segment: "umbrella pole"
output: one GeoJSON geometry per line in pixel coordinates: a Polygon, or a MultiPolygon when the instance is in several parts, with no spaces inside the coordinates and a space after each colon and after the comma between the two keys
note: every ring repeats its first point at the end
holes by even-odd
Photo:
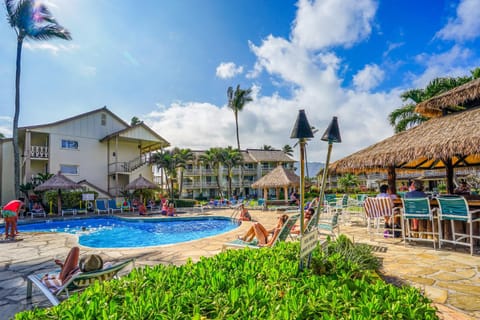
{"type": "Polygon", "coordinates": [[[61,215],[61,189],[58,189],[57,205],[58,211],[58,215],[61,215]]]}

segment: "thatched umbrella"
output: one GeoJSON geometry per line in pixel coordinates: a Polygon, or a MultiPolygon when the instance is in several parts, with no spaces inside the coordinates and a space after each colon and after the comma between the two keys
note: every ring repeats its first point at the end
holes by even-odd
{"type": "Polygon", "coordinates": [[[126,185],[125,189],[128,190],[154,190],[159,189],[159,186],[145,178],[140,174],[138,178],[135,179],[128,184],[126,185]]]}
{"type": "Polygon", "coordinates": [[[450,109],[459,106],[468,108],[480,105],[480,79],[476,79],[434,97],[428,100],[422,102],[417,105],[415,111],[429,117],[437,117],[441,116],[450,109]]]}
{"type": "MultiPolygon", "coordinates": [[[[255,182],[250,186],[253,188],[259,188],[263,189],[265,201],[267,198],[269,188],[273,188],[277,189],[284,188],[285,200],[288,200],[288,187],[298,187],[300,184],[300,177],[296,175],[293,171],[285,168],[281,164],[273,170],[255,182]]],[[[276,193],[279,194],[279,192],[276,193]]]]}
{"type": "Polygon", "coordinates": [[[58,190],[57,204],[58,210],[58,214],[61,214],[61,190],[70,190],[79,189],[83,187],[80,185],[58,172],[57,174],[53,176],[49,179],[35,188],[34,190],[37,191],[58,190]]]}
{"type": "Polygon", "coordinates": [[[347,172],[376,171],[380,168],[387,170],[395,176],[394,168],[407,169],[426,169],[447,168],[447,190],[453,193],[453,168],[480,165],[480,132],[477,127],[480,122],[480,107],[460,112],[455,113],[442,117],[434,118],[406,131],[397,134],[333,163],[330,168],[333,172],[347,172]]]}

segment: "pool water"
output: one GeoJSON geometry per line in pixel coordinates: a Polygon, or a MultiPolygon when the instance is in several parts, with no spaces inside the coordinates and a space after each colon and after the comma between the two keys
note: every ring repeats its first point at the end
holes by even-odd
{"type": "Polygon", "coordinates": [[[20,232],[61,232],[78,235],[80,245],[97,248],[123,248],[146,247],[183,242],[202,238],[220,234],[234,229],[238,227],[238,223],[228,218],[217,217],[180,219],[123,219],[112,217],[106,218],[93,218],[69,220],[51,221],[46,221],[41,223],[23,224],[19,224],[18,228],[20,232]]]}

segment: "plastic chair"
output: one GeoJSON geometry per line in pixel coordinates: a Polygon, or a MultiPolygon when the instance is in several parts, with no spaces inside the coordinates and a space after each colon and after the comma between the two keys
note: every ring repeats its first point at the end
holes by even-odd
{"type": "Polygon", "coordinates": [[[367,197],[364,202],[364,206],[367,222],[367,233],[369,233],[371,237],[375,234],[380,234],[387,237],[395,237],[397,228],[396,227],[394,221],[391,224],[393,228],[389,228],[381,229],[384,231],[380,231],[380,226],[385,224],[385,217],[391,218],[393,221],[396,216],[400,215],[399,208],[395,208],[392,199],[387,197],[367,197]],[[372,232],[371,225],[373,223],[373,230],[372,232]]]}
{"type": "Polygon", "coordinates": [[[435,229],[434,217],[430,206],[429,199],[425,197],[426,198],[402,198],[403,207],[402,214],[402,224],[404,245],[406,245],[406,241],[419,241],[432,242],[435,250],[436,248],[436,236],[438,239],[439,233],[435,229]],[[431,222],[432,231],[422,230],[419,226],[419,230],[411,230],[410,225],[410,219],[416,219],[431,222]]]}
{"type": "Polygon", "coordinates": [[[104,200],[98,200],[97,198],[96,203],[96,210],[97,214],[103,213],[107,213],[108,214],[109,212],[105,204],[104,200]]]}
{"type": "Polygon", "coordinates": [[[480,239],[480,235],[473,235],[473,223],[480,223],[480,218],[472,219],[472,214],[480,212],[480,209],[473,211],[469,210],[468,204],[465,198],[461,197],[451,198],[445,198],[439,197],[437,200],[439,204],[439,215],[438,219],[439,235],[439,247],[440,249],[443,243],[451,243],[455,245],[460,245],[470,247],[470,252],[473,256],[474,239],[478,240],[480,239]],[[445,230],[442,226],[442,221],[450,221],[451,233],[451,239],[445,238],[445,230]],[[468,230],[464,232],[460,229],[456,222],[465,222],[468,230]]]}

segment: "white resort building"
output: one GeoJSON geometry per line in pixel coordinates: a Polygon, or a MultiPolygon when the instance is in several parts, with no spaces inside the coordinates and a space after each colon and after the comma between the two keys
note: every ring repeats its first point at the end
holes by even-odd
{"type": "MultiPolygon", "coordinates": [[[[33,183],[39,174],[60,172],[74,181],[84,185],[89,189],[99,192],[104,197],[117,197],[127,184],[141,174],[149,180],[153,180],[153,174],[149,159],[150,154],[170,145],[167,141],[143,123],[131,126],[109,110],[106,106],[98,109],[56,122],[19,128],[18,132],[21,164],[20,184],[33,183]]],[[[0,158],[0,176],[1,180],[0,191],[2,205],[14,198],[14,183],[13,146],[12,139],[1,139],[0,158]]]]}

